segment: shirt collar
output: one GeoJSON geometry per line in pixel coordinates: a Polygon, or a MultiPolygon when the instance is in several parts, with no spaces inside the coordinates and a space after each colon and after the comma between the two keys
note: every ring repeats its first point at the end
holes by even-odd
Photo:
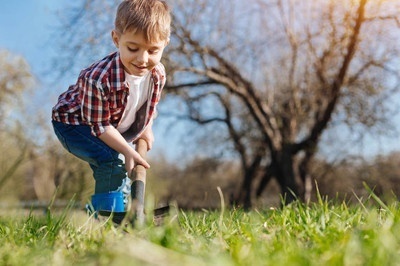
{"type": "Polygon", "coordinates": [[[119,52],[115,52],[111,63],[111,70],[110,85],[112,90],[117,90],[115,91],[130,89],[126,86],[125,81],[125,73],[124,69],[120,56],[119,52]]]}

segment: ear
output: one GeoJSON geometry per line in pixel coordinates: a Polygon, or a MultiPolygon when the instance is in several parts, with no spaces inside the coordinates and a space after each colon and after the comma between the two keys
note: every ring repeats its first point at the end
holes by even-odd
{"type": "Polygon", "coordinates": [[[120,34],[114,30],[112,30],[111,35],[113,42],[117,48],[119,48],[119,44],[120,34]]]}

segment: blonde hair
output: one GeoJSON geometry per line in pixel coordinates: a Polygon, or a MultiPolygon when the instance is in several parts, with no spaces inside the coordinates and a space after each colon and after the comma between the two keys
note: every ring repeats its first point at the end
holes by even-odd
{"type": "Polygon", "coordinates": [[[170,29],[171,19],[170,10],[165,1],[157,0],[123,0],[118,7],[115,22],[115,29],[118,33],[122,34],[128,31],[142,31],[147,42],[155,42],[168,40],[170,35],[170,29]]]}

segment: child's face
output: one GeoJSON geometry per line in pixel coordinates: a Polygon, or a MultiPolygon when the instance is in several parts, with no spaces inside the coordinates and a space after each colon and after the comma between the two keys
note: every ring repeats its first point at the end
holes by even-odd
{"type": "Polygon", "coordinates": [[[130,31],[120,34],[113,30],[112,35],[114,43],[119,50],[122,63],[124,67],[125,71],[132,75],[139,76],[143,76],[150,71],[160,62],[164,49],[167,44],[167,41],[163,41],[151,43],[145,41],[144,34],[140,31],[135,31],[137,32],[130,31]]]}

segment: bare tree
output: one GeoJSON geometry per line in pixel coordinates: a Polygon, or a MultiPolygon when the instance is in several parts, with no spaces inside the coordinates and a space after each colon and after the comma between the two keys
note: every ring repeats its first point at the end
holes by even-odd
{"type": "Polygon", "coordinates": [[[0,123],[0,127],[3,127],[13,118],[12,115],[16,110],[20,109],[23,104],[22,97],[21,98],[22,93],[27,91],[32,88],[34,81],[33,75],[31,74],[29,66],[23,57],[15,55],[6,50],[0,50],[0,123]]]}
{"type": "Polygon", "coordinates": [[[33,87],[34,79],[30,71],[29,66],[23,57],[15,55],[6,50],[0,50],[0,132],[2,156],[0,156],[1,165],[0,184],[2,188],[15,174],[22,164],[25,159],[28,148],[28,142],[24,139],[24,135],[21,131],[21,125],[15,120],[19,117],[15,116],[18,112],[21,116],[23,101],[21,95],[33,87]]]}
{"type": "MultiPolygon", "coordinates": [[[[237,195],[233,198],[231,203],[241,203],[244,208],[251,208],[251,193],[253,190],[253,182],[261,170],[262,161],[266,156],[267,151],[260,139],[261,137],[258,131],[251,130],[256,126],[253,120],[248,120],[250,115],[242,110],[234,110],[237,105],[231,95],[227,94],[223,95],[215,91],[211,91],[194,97],[185,98],[188,108],[188,112],[187,116],[178,116],[181,118],[193,121],[200,125],[219,123],[225,125],[227,130],[226,135],[217,130],[215,125],[209,130],[205,129],[208,140],[214,138],[213,142],[223,143],[226,142],[231,142],[232,146],[232,150],[236,151],[239,156],[239,160],[241,167],[243,177],[237,195]],[[209,96],[214,96],[222,111],[215,117],[204,117],[202,110],[203,105],[195,104],[207,97],[207,101],[210,102],[209,96]],[[212,137],[213,133],[210,132],[219,132],[212,137]]],[[[177,87],[169,87],[169,89],[177,89],[177,87]]],[[[223,144],[219,146],[227,146],[223,144]]]]}
{"type": "MultiPolygon", "coordinates": [[[[197,108],[195,113],[190,114],[191,119],[202,123],[219,121],[225,123],[232,141],[236,144],[240,142],[249,143],[244,150],[239,144],[234,146],[243,159],[252,154],[249,165],[252,170],[257,169],[262,161],[257,156],[268,156],[261,179],[256,192],[257,196],[261,195],[271,178],[276,178],[287,201],[291,202],[297,197],[310,198],[311,180],[309,168],[317,152],[323,133],[334,123],[345,122],[350,127],[372,130],[382,128],[389,129],[387,107],[391,104],[390,97],[399,91],[399,49],[395,44],[399,39],[399,3],[395,1],[284,1],[259,1],[242,3],[235,1],[191,1],[175,6],[175,17],[174,46],[170,48],[169,73],[174,73],[168,87],[178,94],[182,91],[188,104],[197,108]],[[216,115],[210,115],[210,110],[201,116],[198,94],[211,95],[213,91],[223,95],[232,95],[247,114],[245,119],[253,122],[253,131],[260,132],[255,145],[249,134],[239,136],[240,125],[233,130],[230,116],[227,111],[223,120],[216,107],[216,115]],[[261,146],[266,152],[256,152],[261,146]]],[[[248,205],[255,172],[245,171],[242,185],[239,189],[238,200],[248,205]]],[[[224,110],[233,110],[220,100],[224,110]]]]}
{"type": "Polygon", "coordinates": [[[73,156],[63,149],[60,143],[50,135],[54,134],[52,129],[46,128],[45,123],[41,120],[41,127],[45,132],[42,137],[47,140],[40,145],[36,144],[32,144],[28,154],[28,161],[25,173],[26,184],[32,186],[33,193],[29,195],[24,195],[23,199],[37,199],[44,202],[49,202],[54,199],[67,201],[73,198],[78,201],[84,204],[89,196],[93,193],[93,181],[90,168],[88,168],[85,162],[73,156]]]}

